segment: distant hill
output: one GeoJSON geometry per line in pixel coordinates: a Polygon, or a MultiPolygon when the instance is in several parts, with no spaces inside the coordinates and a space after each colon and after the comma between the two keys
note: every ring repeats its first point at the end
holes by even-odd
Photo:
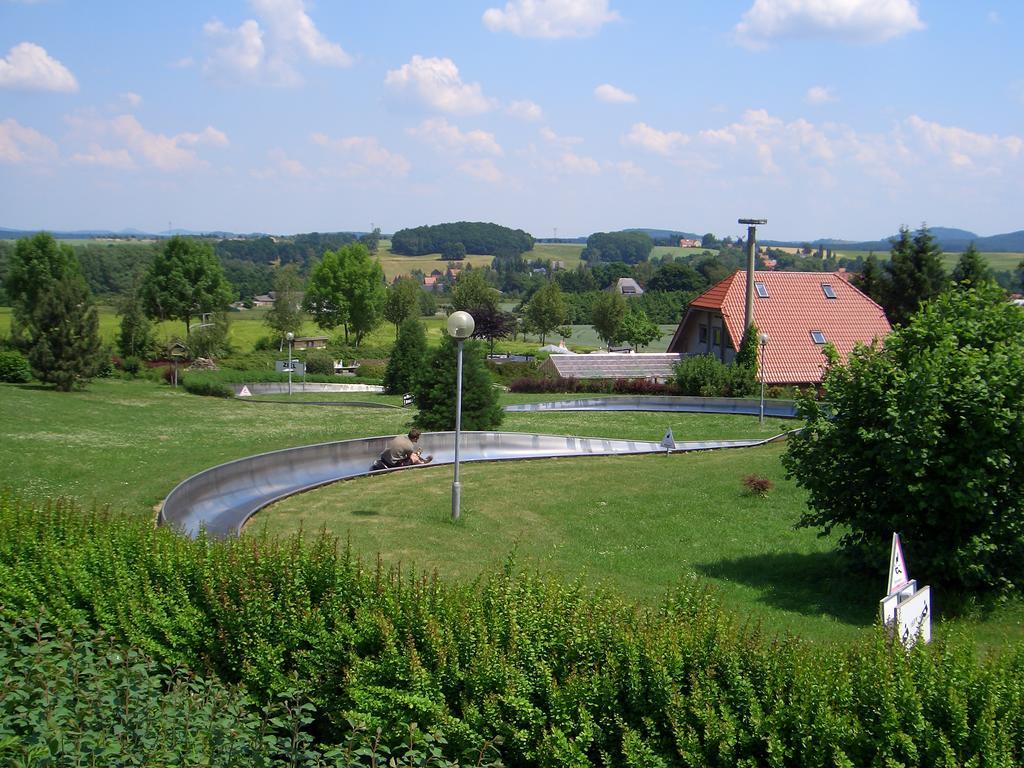
{"type": "Polygon", "coordinates": [[[621,231],[632,232],[640,232],[645,233],[654,240],[665,239],[678,239],[682,238],[700,240],[702,235],[690,232],[676,230],[645,228],[629,228],[621,231]]]}
{"type": "MultiPolygon", "coordinates": [[[[967,230],[941,227],[928,228],[944,252],[962,252],[973,242],[979,252],[1024,252],[1024,230],[1014,232],[983,237],[967,230]]],[[[760,240],[763,246],[798,247],[807,242],[816,247],[820,245],[828,248],[859,251],[874,251],[878,253],[888,253],[891,247],[891,239],[897,238],[895,234],[887,238],[873,241],[854,241],[829,238],[821,238],[811,241],[786,241],[760,240]]]]}

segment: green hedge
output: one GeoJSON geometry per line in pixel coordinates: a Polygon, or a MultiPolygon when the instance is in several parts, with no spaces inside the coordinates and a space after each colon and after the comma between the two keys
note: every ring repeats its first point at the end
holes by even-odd
{"type": "MultiPolygon", "coordinates": [[[[308,728],[315,708],[294,692],[284,692],[268,705],[260,706],[241,688],[226,686],[215,678],[203,679],[180,668],[163,666],[138,651],[119,644],[109,636],[83,626],[60,628],[43,618],[35,620],[0,620],[0,764],[13,766],[86,765],[146,766],[167,765],[211,765],[219,768],[289,766],[382,766],[391,757],[409,760],[408,765],[458,766],[442,757],[444,741],[409,724],[401,742],[380,743],[376,732],[354,724],[342,744],[318,749],[308,728]],[[414,760],[435,754],[435,761],[414,760]]],[[[480,748],[488,762],[477,762],[473,753],[466,764],[493,766],[497,752],[491,744],[480,748]]]]}
{"type": "Polygon", "coordinates": [[[687,579],[655,610],[645,610],[609,595],[592,595],[581,586],[518,573],[512,565],[472,586],[451,586],[417,574],[366,566],[331,539],[196,541],[106,512],[85,512],[66,502],[38,504],[0,496],[0,606],[26,616],[45,609],[60,627],[86,621],[160,660],[212,673],[267,703],[298,688],[317,707],[312,729],[325,744],[342,739],[349,719],[362,720],[396,737],[403,721],[444,732],[452,749],[463,750],[501,735],[503,757],[510,766],[669,765],[748,766],[1015,766],[1024,762],[1024,647],[1016,645],[995,658],[980,659],[966,640],[940,641],[907,654],[879,631],[863,642],[823,646],[765,636],[727,616],[696,580],[687,579]]]}
{"type": "MultiPolygon", "coordinates": [[[[241,371],[230,369],[179,372],[179,383],[191,394],[220,397],[233,397],[236,386],[254,383],[283,383],[288,381],[288,374],[271,371],[241,371]]],[[[293,375],[292,382],[298,383],[304,380],[310,382],[379,384],[381,379],[356,376],[316,375],[311,374],[304,378],[300,375],[293,375]]]]}

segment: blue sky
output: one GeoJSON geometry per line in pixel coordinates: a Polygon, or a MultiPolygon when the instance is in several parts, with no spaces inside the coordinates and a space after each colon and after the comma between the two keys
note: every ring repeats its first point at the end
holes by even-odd
{"type": "Polygon", "coordinates": [[[903,225],[963,226],[984,235],[1023,229],[1024,61],[1019,46],[1024,6],[1019,0],[964,2],[960,0],[646,0],[377,0],[214,0],[203,2],[0,0],[0,226],[24,228],[211,229],[281,233],[399,228],[457,220],[489,220],[549,238],[640,226],[737,235],[737,217],[764,217],[763,239],[876,238],[903,225]]]}

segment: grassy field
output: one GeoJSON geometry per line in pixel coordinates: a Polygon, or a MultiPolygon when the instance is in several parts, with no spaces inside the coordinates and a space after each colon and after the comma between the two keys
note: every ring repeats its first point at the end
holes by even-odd
{"type": "MultiPolygon", "coordinates": [[[[883,577],[866,584],[849,580],[832,552],[832,541],[792,528],[804,506],[804,493],[784,477],[779,460],[782,444],[749,450],[635,457],[603,457],[465,465],[463,473],[463,521],[449,522],[451,469],[439,467],[343,483],[290,499],[259,514],[252,526],[281,533],[327,526],[367,557],[440,572],[446,578],[470,579],[504,561],[513,551],[520,564],[574,578],[651,603],[679,579],[698,577],[715,584],[729,608],[769,629],[829,640],[855,636],[873,621],[883,577]],[[762,474],[775,484],[766,499],[745,494],[741,479],[749,474],[762,474]]],[[[31,495],[70,495],[88,504],[107,504],[128,514],[147,516],[179,480],[218,463],[268,450],[339,439],[405,431],[411,412],[399,409],[334,408],[199,398],[147,381],[100,380],[84,391],[64,394],[33,386],[0,385],[0,476],[6,486],[31,495]]],[[[669,426],[678,440],[767,436],[794,426],[792,422],[770,419],[762,429],[751,417],[644,413],[507,414],[504,430],[659,440],[669,426]]],[[[977,624],[955,622],[991,649],[1024,636],[1024,609],[1015,602],[977,624]]],[[[345,397],[395,404],[397,399],[357,393],[345,397]]],[[[505,401],[538,400],[544,397],[519,395],[505,401]]]]}

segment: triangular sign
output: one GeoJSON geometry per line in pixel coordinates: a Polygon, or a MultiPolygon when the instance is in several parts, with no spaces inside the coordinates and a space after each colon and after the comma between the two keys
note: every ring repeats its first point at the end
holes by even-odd
{"type": "Polygon", "coordinates": [[[888,582],[888,594],[893,594],[899,591],[909,583],[909,576],[900,543],[899,535],[894,532],[893,535],[888,582]]]}
{"type": "Polygon", "coordinates": [[[239,397],[252,397],[251,393],[246,385],[244,385],[238,394],[239,397]]]}
{"type": "Polygon", "coordinates": [[[668,450],[674,450],[676,446],[671,428],[669,428],[665,434],[660,444],[660,445],[668,450]]]}

